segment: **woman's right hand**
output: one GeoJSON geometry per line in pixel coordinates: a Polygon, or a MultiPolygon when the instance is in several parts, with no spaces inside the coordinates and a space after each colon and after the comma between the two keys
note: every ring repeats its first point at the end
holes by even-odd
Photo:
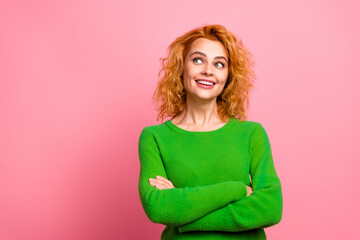
{"type": "Polygon", "coordinates": [[[161,190],[164,189],[169,189],[174,188],[174,187],[173,183],[169,180],[161,176],[156,176],[156,178],[150,178],[149,180],[151,185],[161,190]]]}
{"type": "Polygon", "coordinates": [[[246,196],[252,195],[251,194],[253,191],[251,187],[247,186],[246,187],[247,191],[247,195],[246,196]]]}

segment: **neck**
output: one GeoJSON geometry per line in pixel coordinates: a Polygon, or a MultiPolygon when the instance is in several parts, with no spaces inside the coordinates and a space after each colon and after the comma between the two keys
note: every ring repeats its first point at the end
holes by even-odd
{"type": "Polygon", "coordinates": [[[217,109],[216,98],[210,99],[198,99],[190,98],[187,94],[186,99],[186,106],[184,110],[178,116],[178,121],[182,124],[186,125],[207,126],[218,123],[222,121],[218,114],[217,109]]]}

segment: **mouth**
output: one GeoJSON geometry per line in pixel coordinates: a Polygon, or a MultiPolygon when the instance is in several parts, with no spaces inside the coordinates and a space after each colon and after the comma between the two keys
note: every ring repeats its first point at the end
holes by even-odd
{"type": "Polygon", "coordinates": [[[208,86],[212,86],[216,84],[214,81],[210,80],[200,79],[195,80],[196,82],[202,85],[208,86]]]}

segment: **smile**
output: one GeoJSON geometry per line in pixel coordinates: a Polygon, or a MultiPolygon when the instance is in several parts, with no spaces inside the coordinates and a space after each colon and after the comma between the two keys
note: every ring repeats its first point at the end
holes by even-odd
{"type": "Polygon", "coordinates": [[[195,80],[197,83],[206,85],[211,86],[215,85],[215,83],[209,81],[201,80],[195,80]]]}
{"type": "Polygon", "coordinates": [[[213,82],[202,80],[195,80],[197,85],[202,88],[205,89],[210,89],[214,88],[215,83],[213,82]]]}

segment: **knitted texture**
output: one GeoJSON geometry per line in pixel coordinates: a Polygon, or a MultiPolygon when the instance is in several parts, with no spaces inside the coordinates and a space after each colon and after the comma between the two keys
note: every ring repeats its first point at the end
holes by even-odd
{"type": "Polygon", "coordinates": [[[212,239],[267,239],[263,228],[277,224],[281,221],[283,207],[281,185],[274,166],[269,139],[265,130],[261,124],[253,121],[240,121],[233,117],[224,126],[216,130],[203,132],[188,131],[178,127],[169,120],[161,124],[145,127],[140,134],[138,148],[139,152],[140,168],[138,190],[142,206],[147,216],[152,222],[167,225],[162,234],[161,239],[212,239]],[[149,178],[155,178],[159,175],[170,180],[175,188],[161,190],[149,184],[149,178]],[[246,185],[253,187],[253,192],[250,196],[246,196],[246,185]]]}

